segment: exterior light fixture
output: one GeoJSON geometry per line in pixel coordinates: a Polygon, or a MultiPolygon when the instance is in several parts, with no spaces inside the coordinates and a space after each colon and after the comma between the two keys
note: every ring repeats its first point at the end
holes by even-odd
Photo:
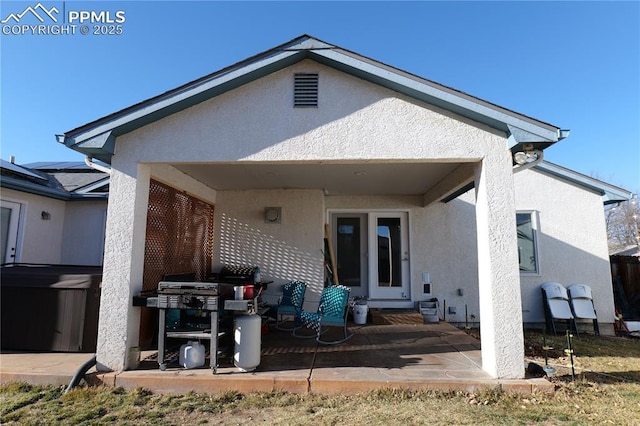
{"type": "Polygon", "coordinates": [[[514,162],[519,165],[523,165],[529,162],[538,160],[541,156],[541,151],[535,150],[533,144],[524,144],[522,147],[523,151],[516,152],[513,156],[514,162]]]}
{"type": "Polygon", "coordinates": [[[281,223],[281,218],[282,208],[280,207],[266,207],[264,211],[265,223],[277,224],[281,223]]]}
{"type": "Polygon", "coordinates": [[[526,163],[528,158],[527,155],[523,152],[518,152],[514,154],[514,160],[517,164],[521,165],[526,163]]]}

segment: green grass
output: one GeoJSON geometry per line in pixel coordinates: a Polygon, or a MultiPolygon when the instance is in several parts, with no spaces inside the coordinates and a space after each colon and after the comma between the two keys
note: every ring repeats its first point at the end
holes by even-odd
{"type": "MultiPolygon", "coordinates": [[[[553,380],[556,390],[554,394],[516,394],[494,391],[473,392],[415,391],[399,389],[385,389],[354,395],[325,396],[321,395],[277,393],[248,393],[227,392],[216,394],[157,395],[142,389],[127,391],[121,388],[93,387],[79,387],[66,394],[63,387],[35,386],[18,383],[6,384],[0,387],[0,424],[36,425],[66,424],[183,425],[212,424],[335,425],[371,424],[378,425],[452,424],[461,425],[580,425],[599,424],[640,425],[640,340],[617,337],[581,336],[573,339],[576,378],[572,381],[569,357],[565,354],[566,340],[564,336],[547,337],[546,344],[555,348],[549,351],[548,362],[559,369],[553,380]]],[[[525,352],[528,361],[544,364],[543,337],[540,333],[527,333],[525,352]]]]}

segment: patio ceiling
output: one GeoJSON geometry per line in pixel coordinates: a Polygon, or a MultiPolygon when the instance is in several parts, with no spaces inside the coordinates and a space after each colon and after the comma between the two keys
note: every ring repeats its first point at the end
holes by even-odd
{"type": "Polygon", "coordinates": [[[381,163],[362,162],[352,163],[332,163],[316,162],[294,163],[237,163],[196,164],[170,164],[177,169],[212,188],[219,191],[232,190],[306,189],[323,189],[327,195],[423,195],[457,169],[462,163],[389,162],[381,163]]]}

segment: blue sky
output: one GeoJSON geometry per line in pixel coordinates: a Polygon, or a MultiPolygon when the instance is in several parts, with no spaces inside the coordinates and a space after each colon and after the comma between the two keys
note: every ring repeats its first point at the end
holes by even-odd
{"type": "MultiPolygon", "coordinates": [[[[98,2],[76,1],[40,1],[45,8],[69,11],[110,11],[112,19],[117,11],[125,11],[121,35],[79,34],[59,35],[4,34],[0,35],[1,158],[7,160],[13,155],[19,165],[39,161],[81,161],[83,156],[56,143],[54,135],[62,133],[306,34],[571,131],[570,137],[545,151],[546,160],[636,192],[640,190],[640,2],[515,2],[445,2],[425,1],[403,2],[218,2],[122,1],[98,2]]],[[[0,20],[38,4],[34,2],[0,2],[0,20]]],[[[33,17],[24,16],[22,23],[39,24],[33,17]]]]}

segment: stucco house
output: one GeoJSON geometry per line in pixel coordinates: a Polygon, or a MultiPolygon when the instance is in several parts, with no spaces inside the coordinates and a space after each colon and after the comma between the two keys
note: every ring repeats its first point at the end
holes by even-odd
{"type": "Polygon", "coordinates": [[[109,179],[107,172],[93,168],[82,162],[43,162],[20,165],[10,161],[0,160],[0,183],[2,190],[0,197],[2,212],[2,238],[0,263],[11,263],[85,265],[102,266],[109,179]]]}
{"type": "Polygon", "coordinates": [[[264,297],[276,299],[282,283],[294,279],[308,282],[307,305],[314,308],[325,280],[324,241],[326,228],[336,250],[340,283],[351,286],[353,295],[365,295],[373,308],[412,308],[420,301],[437,298],[455,309],[447,313],[447,320],[464,322],[464,313],[480,324],[483,369],[496,378],[523,378],[523,323],[543,323],[539,286],[543,281],[580,282],[593,286],[602,330],[613,323],[613,301],[602,203],[627,198],[630,193],[541,160],[544,149],[566,137],[568,131],[392,67],[305,34],[268,51],[58,136],[58,142],[111,166],[97,354],[100,370],[124,370],[129,350],[150,332],[144,309],[132,305],[132,297],[157,285],[160,274],[192,270],[201,278],[225,264],[257,265],[273,283],[264,297]]]}

